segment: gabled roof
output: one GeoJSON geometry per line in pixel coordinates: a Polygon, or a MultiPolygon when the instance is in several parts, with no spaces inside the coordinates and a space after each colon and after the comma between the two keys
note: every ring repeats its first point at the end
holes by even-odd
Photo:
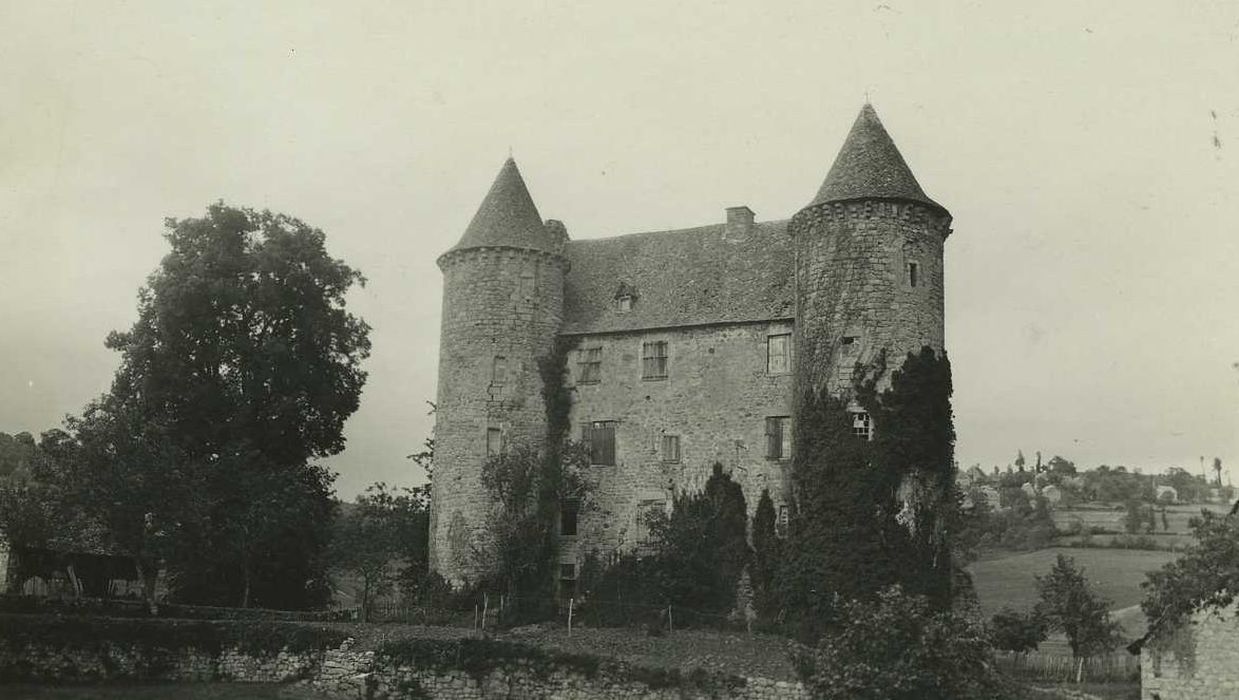
{"type": "Polygon", "coordinates": [[[639,233],[603,239],[569,241],[564,252],[571,264],[565,279],[563,334],[612,332],[689,325],[757,321],[790,318],[794,315],[793,252],[786,220],[755,223],[748,231],[728,232],[725,224],[661,232],[639,233]],[[616,297],[622,288],[634,296],[630,311],[620,311],[616,297]]]}
{"type": "Polygon", "coordinates": [[[507,158],[482,203],[459,242],[449,252],[470,248],[497,246],[504,246],[556,252],[560,243],[545,227],[516,164],[512,158],[507,158]]]}
{"type": "Polygon", "coordinates": [[[871,105],[865,103],[817,194],[809,206],[825,203],[868,198],[909,200],[929,205],[938,209],[946,210],[925,194],[871,105]]]}

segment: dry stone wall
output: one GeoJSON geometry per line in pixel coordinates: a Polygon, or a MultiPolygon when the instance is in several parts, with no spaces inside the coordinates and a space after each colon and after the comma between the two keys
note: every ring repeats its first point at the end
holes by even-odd
{"type": "Polygon", "coordinates": [[[524,699],[651,698],[655,700],[685,700],[712,698],[716,700],[806,700],[811,696],[800,683],[759,678],[695,681],[688,683],[654,684],[632,677],[622,665],[587,673],[569,666],[546,669],[545,665],[513,659],[485,671],[456,669],[440,665],[423,669],[410,664],[397,664],[370,651],[353,650],[349,639],[338,649],[254,656],[229,648],[217,654],[198,649],[162,650],[148,646],[132,647],[102,644],[90,648],[41,646],[10,649],[0,644],[0,678],[21,680],[90,681],[144,680],[199,682],[216,680],[271,683],[299,683],[327,697],[343,700],[402,699],[484,700],[493,698],[524,699]]]}
{"type": "Polygon", "coordinates": [[[1231,605],[1228,609],[1218,612],[1200,612],[1195,614],[1190,623],[1160,633],[1146,643],[1141,652],[1142,700],[1232,700],[1239,697],[1239,618],[1239,606],[1231,605]]]}

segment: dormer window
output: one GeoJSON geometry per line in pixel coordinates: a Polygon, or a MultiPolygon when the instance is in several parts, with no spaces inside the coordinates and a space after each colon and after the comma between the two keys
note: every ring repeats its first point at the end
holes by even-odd
{"type": "Polygon", "coordinates": [[[636,288],[622,281],[618,287],[614,295],[614,299],[617,312],[624,313],[631,311],[637,300],[638,295],[636,288]]]}

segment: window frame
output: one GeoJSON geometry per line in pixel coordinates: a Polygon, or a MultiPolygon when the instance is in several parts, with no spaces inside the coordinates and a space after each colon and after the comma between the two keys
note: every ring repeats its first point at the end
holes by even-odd
{"type": "Polygon", "coordinates": [[[601,421],[587,421],[582,423],[582,440],[589,446],[590,466],[617,466],[618,462],[617,453],[617,428],[618,422],[614,420],[603,420],[601,421]],[[596,441],[596,432],[600,430],[606,432],[609,428],[610,434],[610,445],[608,450],[605,445],[599,451],[596,441]],[[602,461],[608,457],[608,451],[611,462],[602,461]]]}
{"type": "Polygon", "coordinates": [[[767,416],[765,420],[766,454],[766,459],[772,461],[790,460],[792,453],[792,441],[790,416],[767,416]]]}
{"type": "Polygon", "coordinates": [[[660,444],[659,449],[660,461],[664,463],[680,463],[682,459],[680,434],[662,434],[660,437],[660,444]],[[670,444],[674,449],[669,452],[668,447],[670,444]]]}
{"type": "Polygon", "coordinates": [[[603,347],[599,345],[580,349],[578,353],[578,384],[595,384],[601,382],[601,372],[603,347]]]}
{"type": "Polygon", "coordinates": [[[848,412],[852,418],[851,434],[856,437],[863,438],[868,441],[874,440],[874,426],[872,417],[867,411],[859,410],[852,410],[848,412]]]}
{"type": "Polygon", "coordinates": [[[791,333],[772,333],[767,335],[767,343],[766,345],[767,353],[766,371],[768,375],[781,375],[790,373],[791,369],[791,333]],[[776,340],[782,342],[782,352],[778,354],[772,352],[774,344],[776,340]],[[781,358],[782,366],[781,370],[773,367],[773,360],[777,357],[781,358]]]}
{"type": "Polygon", "coordinates": [[[503,452],[503,433],[502,428],[494,427],[488,427],[486,434],[486,453],[488,458],[496,456],[503,452]],[[494,439],[494,444],[492,447],[492,436],[494,439]]]}
{"type": "Polygon", "coordinates": [[[665,380],[669,378],[669,342],[665,340],[650,340],[642,342],[642,373],[641,380],[646,381],[654,381],[665,380]]]}
{"type": "Polygon", "coordinates": [[[506,382],[508,373],[507,358],[505,355],[494,355],[492,361],[492,368],[491,385],[496,386],[503,386],[506,382]]]}

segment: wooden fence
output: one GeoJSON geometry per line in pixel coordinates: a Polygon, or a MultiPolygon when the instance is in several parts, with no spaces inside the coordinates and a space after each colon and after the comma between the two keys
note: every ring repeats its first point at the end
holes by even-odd
{"type": "Polygon", "coordinates": [[[1067,682],[1123,682],[1138,681],[1140,677],[1139,657],[1125,652],[1119,652],[1077,660],[1068,655],[1033,652],[1018,653],[1012,652],[998,652],[996,661],[999,669],[1010,676],[1027,679],[1067,682]]]}

